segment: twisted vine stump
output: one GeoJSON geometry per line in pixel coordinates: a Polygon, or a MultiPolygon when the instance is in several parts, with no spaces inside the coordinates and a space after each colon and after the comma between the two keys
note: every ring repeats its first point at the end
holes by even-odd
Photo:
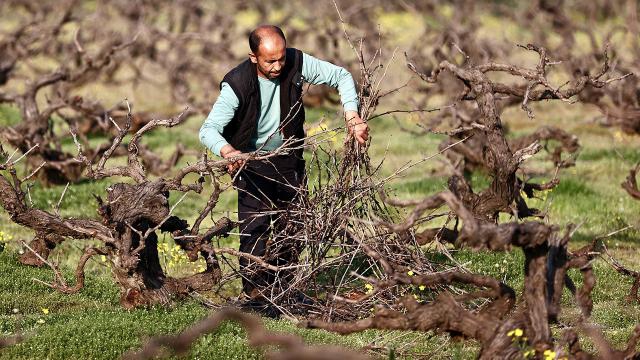
{"type": "MultiPolygon", "coordinates": [[[[132,116],[128,115],[129,123],[118,134],[96,163],[85,156],[79,143],[77,160],[87,169],[86,177],[96,180],[114,176],[120,176],[131,179],[133,183],[117,183],[107,187],[105,200],[97,196],[99,220],[87,218],[64,218],[57,214],[34,208],[28,205],[22,185],[28,178],[18,179],[14,162],[10,157],[0,168],[5,173],[0,175],[0,205],[10,214],[12,221],[35,231],[36,235],[33,241],[28,245],[29,253],[21,259],[25,263],[35,265],[46,265],[52,268],[55,278],[48,286],[65,293],[77,292],[84,287],[84,268],[90,258],[97,255],[104,255],[110,263],[113,277],[121,292],[121,304],[126,308],[168,303],[173,298],[186,296],[193,291],[211,289],[221,280],[221,273],[216,254],[220,251],[242,256],[230,249],[215,248],[210,241],[217,236],[223,236],[236,225],[227,218],[222,218],[212,227],[200,234],[201,223],[215,207],[222,191],[217,180],[229,160],[212,161],[203,156],[198,162],[178,170],[173,178],[149,180],[139,157],[139,140],[147,131],[160,126],[172,127],[179,124],[186,118],[183,113],[173,118],[162,120],[153,120],[135,133],[127,147],[128,162],[125,166],[105,167],[106,163],[119,146],[128,132],[132,116]],[[207,263],[204,271],[182,278],[173,278],[166,275],[161,266],[158,255],[158,231],[169,233],[175,241],[187,254],[190,261],[197,261],[200,255],[207,263]],[[50,250],[67,238],[98,240],[102,245],[86,248],[79,261],[75,273],[76,283],[69,286],[57,266],[47,259],[50,250]],[[172,215],[168,200],[170,191],[202,193],[205,174],[213,179],[214,188],[206,205],[190,228],[186,221],[172,215]],[[184,183],[185,177],[193,172],[200,177],[193,183],[184,183]]],[[[253,154],[244,154],[243,159],[258,158],[253,154]]]]}
{"type": "MultiPolygon", "coordinates": [[[[526,49],[536,52],[541,58],[535,69],[529,69],[507,64],[493,63],[459,66],[443,60],[430,76],[418,73],[412,64],[407,65],[425,81],[434,83],[443,71],[451,72],[466,87],[459,99],[475,101],[479,110],[478,120],[468,129],[461,129],[481,139],[482,150],[476,157],[493,178],[489,187],[476,193],[462,174],[457,173],[449,179],[449,190],[420,200],[385,200],[391,204],[415,208],[402,224],[384,224],[393,232],[403,231],[421,223],[422,214],[447,205],[456,221],[455,229],[427,229],[423,237],[444,236],[457,246],[496,251],[505,251],[519,246],[524,253],[524,290],[519,304],[514,310],[515,294],[508,286],[494,279],[459,271],[447,275],[431,274],[409,277],[406,267],[395,265],[373,250],[367,254],[381,263],[390,280],[381,281],[371,278],[365,279],[376,287],[374,293],[398,285],[422,286],[432,288],[438,285],[446,285],[434,300],[420,304],[410,296],[399,300],[405,311],[379,306],[372,316],[358,321],[332,323],[313,319],[304,323],[307,327],[324,329],[344,334],[371,329],[394,329],[447,332],[452,335],[476,339],[481,345],[479,359],[510,358],[523,358],[522,343],[539,355],[553,350],[572,357],[590,356],[582,351],[575,336],[559,342],[552,338],[549,323],[557,319],[560,309],[560,299],[565,286],[573,292],[583,320],[590,316],[592,308],[591,293],[596,283],[590,261],[595,257],[594,244],[574,252],[567,250],[571,229],[563,236],[557,236],[557,227],[533,221],[498,224],[499,213],[513,214],[517,218],[542,215],[535,209],[529,208],[521,194],[552,188],[558,184],[557,174],[548,184],[529,184],[517,177],[522,163],[542,149],[538,141],[547,138],[559,139],[566,150],[571,152],[577,148],[576,139],[565,133],[547,129],[511,144],[506,139],[497,104],[497,95],[520,99],[522,108],[532,117],[528,102],[550,99],[567,100],[589,87],[600,88],[617,79],[600,80],[609,69],[606,51],[602,69],[596,75],[580,74],[566,86],[554,89],[545,78],[549,60],[545,49],[527,44],[526,49]],[[489,79],[488,72],[502,72],[525,79],[526,86],[508,85],[489,79]],[[577,267],[584,278],[579,290],[566,278],[567,270],[577,267]],[[474,288],[467,293],[455,296],[446,286],[463,283],[474,288]],[[526,338],[515,342],[509,334],[517,328],[526,338]],[[465,302],[481,300],[484,306],[471,306],[465,302]],[[564,344],[570,345],[568,354],[563,351],[564,344]],[[462,228],[458,230],[458,219],[463,223],[462,228]]],[[[628,349],[615,355],[634,356],[638,334],[630,336],[628,349]]],[[[565,166],[558,155],[562,149],[551,154],[557,168],[565,166]]]]}

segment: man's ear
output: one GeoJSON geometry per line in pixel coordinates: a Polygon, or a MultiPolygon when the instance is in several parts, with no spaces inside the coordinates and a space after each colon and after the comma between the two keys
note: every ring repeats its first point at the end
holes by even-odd
{"type": "Polygon", "coordinates": [[[257,59],[256,55],[252,52],[248,53],[250,61],[255,64],[257,64],[257,59]]]}

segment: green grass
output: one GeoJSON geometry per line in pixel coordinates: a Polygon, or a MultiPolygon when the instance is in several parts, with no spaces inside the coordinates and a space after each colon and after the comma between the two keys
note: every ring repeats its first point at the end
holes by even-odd
{"type": "MultiPolygon", "coordinates": [[[[208,315],[209,311],[195,301],[184,301],[169,307],[158,307],[125,311],[118,304],[118,293],[108,277],[90,274],[85,289],[78,294],[65,295],[49,290],[39,283],[34,282],[32,278],[47,280],[51,277],[49,270],[20,266],[13,253],[3,252],[0,256],[0,272],[12,275],[0,277],[0,334],[10,334],[18,331],[26,334],[26,340],[0,352],[0,359],[30,358],[71,359],[113,359],[128,350],[140,347],[144,339],[155,335],[176,333],[208,315]],[[48,314],[43,314],[43,309],[48,309],[48,314]]],[[[427,338],[424,334],[392,332],[381,338],[381,332],[372,331],[341,337],[319,330],[304,330],[287,321],[265,319],[265,324],[269,330],[300,334],[309,344],[333,344],[357,348],[388,337],[387,343],[399,347],[406,338],[413,340],[427,338]]],[[[194,358],[209,359],[258,359],[261,352],[247,348],[246,335],[238,324],[226,323],[215,332],[200,339],[191,353],[194,358]]],[[[432,350],[435,343],[430,346],[420,345],[418,349],[424,351],[432,350]]]]}
{"type": "MultiPolygon", "coordinates": [[[[30,231],[13,224],[5,212],[0,211],[0,230],[14,237],[0,256],[0,272],[5,275],[0,279],[0,333],[11,334],[19,330],[29,335],[25,341],[0,353],[0,358],[105,358],[114,358],[126,351],[139,346],[143,338],[159,334],[174,333],[207,316],[208,310],[195,301],[180,302],[171,307],[124,311],[118,304],[119,292],[110,277],[108,269],[94,261],[90,262],[86,288],[76,295],[59,294],[32,280],[34,278],[49,281],[52,273],[47,269],[37,269],[21,266],[16,262],[17,240],[30,239],[30,231]],[[43,314],[42,308],[48,309],[50,314],[43,314]]],[[[625,194],[619,185],[626,175],[629,164],[636,160],[638,152],[632,145],[617,145],[615,152],[599,146],[609,138],[608,133],[584,131],[580,137],[584,147],[575,168],[562,171],[560,185],[539,199],[528,199],[531,206],[549,207],[550,221],[563,226],[569,223],[583,223],[574,237],[574,247],[582,245],[595,237],[631,224],[637,224],[640,204],[625,194]]],[[[402,355],[433,353],[434,358],[473,358],[478,346],[473,341],[451,342],[445,335],[370,331],[345,337],[318,330],[304,330],[285,320],[265,320],[269,329],[299,334],[309,343],[342,345],[356,349],[373,342],[393,349],[409,341],[412,345],[402,351],[402,355]],[[438,347],[447,341],[446,351],[438,347]]],[[[624,299],[631,285],[630,280],[618,274],[599,259],[595,265],[598,282],[593,294],[595,302],[593,320],[603,326],[606,335],[619,347],[624,343],[640,315],[640,307],[636,304],[627,304],[624,299]]],[[[523,286],[523,256],[520,250],[503,253],[452,250],[455,259],[472,271],[497,277],[521,293],[523,286]]],[[[192,358],[215,359],[246,359],[261,358],[261,352],[247,348],[245,333],[237,324],[227,323],[216,332],[201,339],[190,354],[192,358]]],[[[385,157],[382,174],[389,175],[406,161],[437,152],[438,138],[417,138],[402,132],[396,132],[385,144],[382,139],[370,149],[375,162],[385,157]]],[[[428,175],[431,168],[437,168],[437,163],[431,162],[411,169],[391,182],[389,187],[401,198],[423,197],[446,188],[447,178],[428,175]]],[[[61,215],[76,217],[96,217],[94,194],[105,197],[105,189],[112,180],[84,182],[70,186],[60,206],[61,215]]],[[[631,267],[640,267],[640,262],[636,257],[638,234],[635,229],[612,236],[607,241],[614,254],[631,267]]],[[[159,150],[176,139],[190,137],[197,126],[197,119],[190,119],[185,126],[171,130],[152,133],[148,145],[159,150]]],[[[208,183],[203,194],[188,194],[175,210],[176,214],[192,222],[210,194],[211,187],[208,183]]],[[[37,183],[29,190],[35,207],[51,210],[59,199],[64,186],[44,188],[37,183]]],[[[59,260],[69,279],[83,243],[79,241],[67,241],[51,255],[59,260]]],[[[229,192],[224,194],[214,214],[214,218],[229,214],[233,217],[236,205],[235,194],[229,192]]],[[[567,323],[575,322],[578,315],[567,292],[562,300],[566,307],[561,320],[567,323]]],[[[383,134],[393,128],[391,119],[381,119],[372,124],[372,135],[383,134]]],[[[491,182],[484,174],[474,174],[471,180],[476,192],[491,182]]],[[[425,248],[432,261],[448,263],[446,258],[425,248]]],[[[539,169],[548,166],[537,156],[528,166],[539,169]]],[[[237,246],[237,236],[221,240],[224,246],[237,246]]],[[[174,204],[182,194],[172,192],[169,203],[174,204]]],[[[325,111],[310,111],[310,117],[321,116],[325,111]]],[[[238,292],[238,286],[232,287],[226,291],[238,292]]],[[[212,222],[208,218],[202,226],[209,226],[212,222]]]]}
{"type": "MultiPolygon", "coordinates": [[[[119,293],[106,268],[95,261],[89,262],[86,288],[74,295],[61,295],[32,280],[34,278],[50,281],[52,273],[47,269],[34,269],[18,265],[16,259],[19,240],[29,240],[32,232],[12,223],[4,211],[0,211],[0,230],[13,237],[0,257],[0,269],[3,276],[0,280],[0,334],[12,334],[19,330],[29,335],[25,341],[0,353],[0,358],[105,358],[115,358],[127,350],[140,346],[142,339],[153,335],[177,332],[207,315],[209,311],[194,301],[180,302],[169,308],[138,309],[125,312],[118,303],[119,293]],[[42,314],[43,308],[49,309],[49,315],[42,314]]],[[[527,200],[532,207],[549,208],[549,220],[561,226],[571,223],[581,224],[572,241],[574,247],[580,246],[599,236],[629,225],[638,225],[640,203],[630,198],[619,185],[624,179],[630,166],[639,158],[637,149],[631,141],[613,143],[611,134],[573,120],[567,125],[567,130],[579,134],[583,148],[575,167],[561,171],[560,185],[540,198],[527,200]]],[[[431,353],[436,358],[473,358],[478,348],[474,341],[452,342],[444,335],[370,331],[345,337],[318,330],[304,330],[285,320],[265,320],[269,329],[299,334],[309,343],[333,343],[357,349],[373,342],[393,349],[409,341],[410,346],[403,348],[402,355],[431,353]]],[[[640,315],[640,306],[627,304],[624,299],[631,285],[630,280],[618,274],[599,259],[595,265],[597,280],[594,296],[593,320],[602,325],[606,335],[619,347],[624,343],[640,315]]],[[[394,129],[395,121],[381,117],[371,123],[374,142],[370,152],[374,163],[384,161],[380,176],[389,176],[408,161],[416,161],[437,151],[440,136],[417,137],[394,129]]],[[[452,252],[455,259],[472,271],[497,277],[520,292],[523,287],[523,256],[520,250],[498,253],[458,250],[452,252]]],[[[227,323],[216,332],[201,339],[190,354],[192,358],[215,359],[260,359],[260,352],[247,347],[244,331],[237,324],[227,323]]],[[[393,179],[388,186],[399,198],[420,198],[446,188],[446,177],[429,175],[432,170],[442,166],[434,160],[411,168],[393,179]]],[[[70,186],[60,206],[60,213],[65,216],[97,218],[94,194],[103,197],[111,180],[84,182],[70,186]]],[[[196,134],[200,119],[192,118],[179,128],[152,132],[146,142],[155,151],[170,153],[177,139],[183,139],[188,147],[198,149],[196,134]]],[[[640,262],[634,255],[638,248],[638,232],[633,229],[610,237],[607,241],[614,254],[631,267],[640,268],[640,262]]],[[[187,194],[174,213],[192,223],[212,190],[208,182],[202,194],[187,194]]],[[[51,211],[59,199],[64,186],[45,188],[36,182],[30,191],[34,206],[51,211]]],[[[62,265],[69,279],[84,243],[80,241],[67,241],[52,254],[62,265]]],[[[232,191],[223,194],[214,212],[214,218],[228,215],[235,218],[236,198],[232,191]]],[[[506,113],[505,120],[514,128],[524,133],[535,128],[516,114],[506,113]]],[[[575,322],[578,315],[567,292],[562,301],[567,307],[561,318],[565,323],[575,322]]],[[[485,175],[476,172],[471,179],[475,191],[482,190],[491,180],[485,175]]],[[[534,169],[550,169],[540,154],[525,165],[534,169]]],[[[538,123],[556,123],[556,112],[538,112],[538,123]]],[[[309,111],[309,122],[332,112],[326,109],[309,111]]],[[[237,247],[237,236],[221,239],[221,245],[237,247]]],[[[449,262],[441,254],[428,253],[435,262],[449,262]]],[[[169,203],[175,204],[182,194],[172,192],[169,203]]],[[[239,286],[231,285],[226,291],[233,295],[239,291],[239,286]]],[[[211,226],[211,219],[206,219],[202,226],[211,226]]],[[[544,181],[550,178],[544,176],[533,180],[544,181]]],[[[196,160],[188,156],[182,163],[196,160]]],[[[0,107],[4,113],[13,111],[0,107]]]]}
{"type": "MultiPolygon", "coordinates": [[[[24,342],[0,351],[1,359],[45,358],[54,359],[112,359],[133,348],[139,347],[145,337],[178,332],[210,312],[194,300],[179,302],[168,308],[158,307],[125,311],[119,306],[119,292],[108,270],[97,261],[89,262],[85,289],[74,295],[59,294],[32,279],[51,281],[52,273],[47,269],[36,269],[19,265],[16,260],[20,240],[30,240],[32,232],[13,223],[5,211],[0,209],[0,231],[12,237],[0,258],[0,336],[23,332],[28,336],[24,342]]],[[[580,225],[571,242],[573,248],[586,244],[594,238],[630,225],[634,228],[610,237],[606,241],[613,254],[631,268],[640,269],[639,248],[640,202],[633,200],[619,187],[631,166],[640,160],[639,138],[621,135],[618,130],[603,128],[586,121],[598,115],[593,107],[546,102],[532,105],[537,117],[532,122],[517,106],[504,112],[503,119],[513,137],[530,133],[542,124],[559,126],[579,137],[582,147],[575,167],[561,170],[559,186],[535,199],[527,199],[529,205],[549,210],[549,222],[564,227],[571,223],[580,225]]],[[[400,354],[408,358],[423,356],[433,358],[474,358],[479,346],[473,341],[453,342],[447,336],[428,333],[369,331],[348,336],[341,336],[318,330],[305,330],[286,320],[264,320],[270,330],[299,334],[310,344],[336,344],[358,349],[370,344],[398,348],[409,342],[400,354]]],[[[640,305],[626,303],[625,298],[631,286],[631,279],[621,276],[600,259],[594,264],[597,281],[593,294],[594,302],[593,321],[603,326],[606,336],[620,348],[640,318],[640,305]]],[[[400,130],[392,117],[381,117],[371,121],[372,144],[370,152],[373,163],[384,162],[379,176],[389,176],[404,165],[436,153],[442,136],[416,136],[400,130]]],[[[464,249],[451,251],[455,261],[475,272],[499,278],[520,293],[523,288],[523,253],[518,249],[508,252],[477,252],[464,249]]],[[[225,323],[218,331],[199,340],[189,356],[201,359],[253,359],[261,357],[261,353],[248,347],[244,331],[237,324],[225,323]]],[[[397,174],[388,185],[393,194],[405,199],[425,197],[446,188],[447,178],[436,174],[444,166],[436,158],[397,174]]],[[[97,218],[95,195],[106,197],[105,189],[117,179],[94,182],[83,182],[70,186],[60,206],[62,216],[97,218]]],[[[195,151],[201,149],[196,135],[203,117],[192,117],[179,127],[152,131],[142,140],[146,145],[165,156],[173,152],[178,142],[195,151]]],[[[511,35],[525,43],[531,34],[507,20],[486,13],[481,19],[483,27],[479,37],[492,37],[505,33],[505,21],[511,35]]],[[[69,280],[85,241],[67,241],[53,252],[52,257],[60,263],[69,280]]],[[[187,194],[174,213],[192,223],[212,191],[208,179],[203,194],[187,194]]],[[[45,188],[36,182],[29,192],[35,207],[51,211],[62,195],[63,186],[45,188]]],[[[168,107],[168,100],[158,101],[144,89],[135,90],[130,98],[140,109],[168,107]]],[[[234,192],[225,192],[212,215],[214,219],[228,215],[235,218],[236,200],[234,192]]],[[[311,124],[323,117],[337,126],[335,108],[307,109],[307,123],[311,124]]],[[[579,315],[566,290],[563,299],[564,309],[561,319],[562,324],[574,324],[579,315]]],[[[0,106],[0,126],[13,125],[20,121],[20,112],[14,107],[0,106]]],[[[526,168],[551,174],[552,169],[542,153],[525,163],[526,168]]],[[[450,17],[453,7],[442,6],[439,14],[425,15],[424,22],[440,28],[442,23],[438,16],[450,17]]],[[[485,175],[476,172],[471,179],[475,192],[482,190],[491,180],[485,175]]],[[[446,257],[425,247],[425,251],[433,261],[452,264],[446,257]]],[[[388,26],[407,20],[395,13],[381,23],[388,26]]],[[[223,246],[238,247],[237,236],[219,240],[223,246]]],[[[415,128],[415,118],[399,117],[406,128],[415,128]]],[[[76,151],[73,142],[67,139],[62,145],[67,151],[76,151]]],[[[395,98],[392,108],[403,108],[405,99],[395,98]]],[[[175,204],[182,194],[172,192],[169,203],[175,204]]],[[[196,161],[194,156],[186,156],[179,165],[196,161]]],[[[95,145],[105,139],[93,136],[89,141],[95,145]]],[[[110,96],[119,101],[124,92],[115,92],[110,96]]],[[[405,63],[391,64],[392,69],[403,69],[405,63]]],[[[542,182],[550,179],[549,174],[533,179],[542,182]]],[[[212,220],[208,217],[201,227],[212,226],[212,220]]],[[[569,273],[579,283],[577,270],[569,273]]],[[[407,74],[399,70],[398,82],[407,74]]],[[[238,293],[238,285],[226,291],[238,293]]],[[[561,327],[557,325],[553,329],[559,336],[561,327]]],[[[105,90],[99,86],[89,91],[105,90]]],[[[63,131],[66,125],[55,124],[63,131]]]]}
{"type": "Polygon", "coordinates": [[[20,111],[15,107],[4,105],[0,107],[0,126],[11,126],[17,124],[21,118],[20,111]]]}
{"type": "MultiPolygon", "coordinates": [[[[118,303],[119,293],[106,268],[95,261],[89,262],[86,288],[76,295],[62,295],[31,279],[51,280],[51,272],[46,269],[34,269],[18,265],[16,259],[19,240],[28,240],[32,235],[30,231],[14,224],[2,209],[0,213],[0,230],[13,238],[0,258],[0,333],[9,335],[19,330],[29,335],[25,342],[1,351],[0,358],[65,358],[115,358],[127,350],[140,346],[142,339],[154,335],[178,332],[209,312],[195,301],[180,302],[169,308],[138,309],[125,312],[118,303]],[[49,309],[49,315],[42,314],[43,308],[49,309]]],[[[527,200],[532,207],[549,208],[549,220],[561,226],[571,223],[581,224],[572,241],[574,247],[583,245],[595,237],[639,222],[640,203],[630,198],[620,187],[630,166],[640,158],[638,149],[631,140],[614,143],[611,133],[567,118],[550,103],[549,113],[538,110],[538,124],[563,122],[569,131],[579,134],[583,146],[576,167],[561,171],[560,185],[540,198],[527,200]]],[[[445,335],[370,331],[345,337],[318,330],[304,330],[285,320],[265,320],[269,329],[300,334],[308,343],[337,344],[357,349],[372,343],[393,348],[408,342],[410,346],[403,348],[402,356],[431,353],[434,358],[473,358],[478,348],[474,341],[452,342],[445,335]]],[[[638,304],[627,304],[624,299],[631,285],[630,279],[621,276],[599,259],[595,265],[597,280],[594,296],[593,320],[602,325],[606,336],[621,347],[640,316],[638,304]]],[[[389,176],[408,161],[416,161],[437,151],[440,136],[418,137],[395,129],[395,121],[380,117],[371,123],[374,142],[370,151],[374,163],[384,161],[380,176],[389,176]]],[[[523,287],[523,257],[520,249],[505,253],[476,252],[460,250],[451,252],[455,259],[472,271],[497,277],[520,292],[523,287]]],[[[244,331],[237,324],[227,323],[216,332],[201,339],[190,354],[192,358],[215,359],[260,359],[260,352],[247,347],[244,331]]],[[[409,169],[392,180],[388,186],[399,198],[420,198],[446,188],[446,177],[431,175],[431,171],[442,166],[434,160],[409,169]]],[[[60,206],[62,216],[97,218],[94,194],[103,197],[111,180],[84,182],[70,186],[60,206]]],[[[192,118],[179,128],[151,132],[145,141],[152,149],[169,154],[177,140],[191,148],[199,150],[196,135],[200,119],[192,118]]],[[[636,255],[639,233],[634,229],[613,236],[607,240],[614,254],[631,267],[640,268],[636,255]]],[[[174,213],[192,223],[212,190],[208,182],[203,194],[187,194],[174,213]]],[[[59,199],[64,186],[45,188],[36,182],[30,191],[34,206],[51,211],[59,199]]],[[[61,263],[69,279],[84,243],[80,241],[67,241],[51,255],[61,263]]],[[[232,191],[223,194],[214,212],[214,219],[227,214],[235,218],[236,198],[232,191]]],[[[535,128],[517,113],[507,112],[505,118],[512,128],[524,133],[535,128]]],[[[567,292],[562,300],[567,308],[560,319],[566,323],[574,323],[578,315],[567,292]]],[[[478,172],[470,178],[476,191],[483,189],[491,180],[478,172]]],[[[550,169],[540,154],[525,165],[534,169],[550,169]]],[[[332,112],[325,109],[309,111],[309,122],[332,112]]],[[[237,247],[237,236],[221,239],[222,246],[237,247]]],[[[14,116],[7,124],[15,121],[15,110],[0,106],[0,113],[14,116]]],[[[448,262],[441,254],[429,254],[435,262],[448,262]]],[[[172,192],[169,203],[175,204],[182,194],[172,192]]],[[[234,295],[240,288],[232,284],[226,291],[234,295]]],[[[211,219],[206,219],[202,226],[211,226],[211,219]]],[[[533,180],[544,181],[550,178],[544,176],[533,180]]],[[[188,156],[182,163],[196,160],[188,156]]]]}

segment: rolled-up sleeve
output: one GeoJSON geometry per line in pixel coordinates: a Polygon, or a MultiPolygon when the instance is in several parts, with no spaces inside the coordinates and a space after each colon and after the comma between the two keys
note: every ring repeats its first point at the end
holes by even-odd
{"type": "Polygon", "coordinates": [[[337,89],[340,95],[342,105],[345,111],[358,111],[358,99],[355,84],[352,75],[345,69],[326,61],[320,60],[303,52],[303,64],[302,75],[306,82],[316,85],[323,84],[330,86],[337,89]]]}
{"type": "Polygon", "coordinates": [[[239,102],[238,98],[229,84],[223,81],[221,88],[220,94],[200,129],[199,136],[200,142],[215,154],[220,156],[220,150],[228,143],[222,135],[224,127],[230,122],[239,106],[239,102]]]}

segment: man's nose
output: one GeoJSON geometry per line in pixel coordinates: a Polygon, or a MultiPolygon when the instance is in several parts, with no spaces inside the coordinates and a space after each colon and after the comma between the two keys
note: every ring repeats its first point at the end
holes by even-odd
{"type": "Polygon", "coordinates": [[[283,63],[277,62],[274,65],[273,70],[277,72],[278,72],[282,69],[283,65],[283,63]]]}

